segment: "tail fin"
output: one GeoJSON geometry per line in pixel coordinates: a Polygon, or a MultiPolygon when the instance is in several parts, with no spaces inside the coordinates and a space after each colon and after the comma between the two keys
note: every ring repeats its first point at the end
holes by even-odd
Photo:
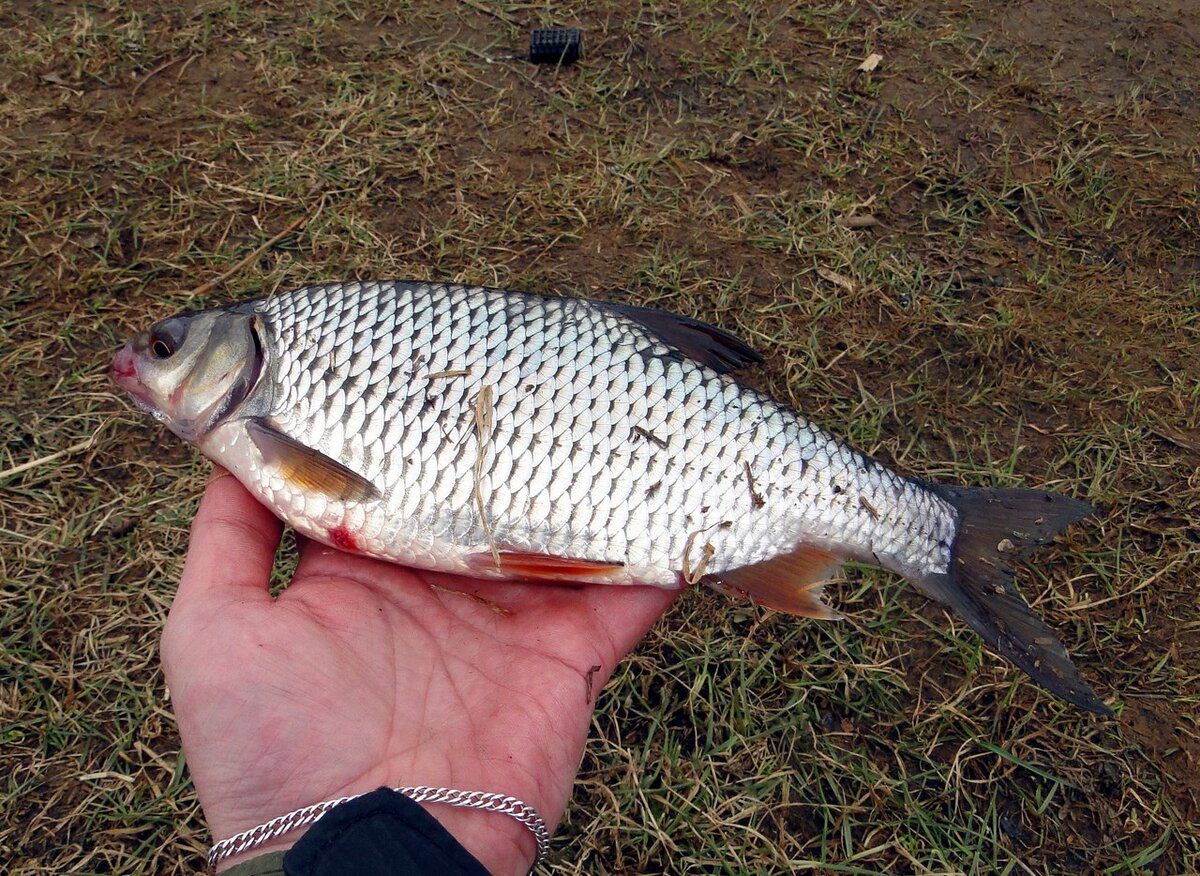
{"type": "Polygon", "coordinates": [[[1016,589],[1012,564],[1053,539],[1060,530],[1093,512],[1087,504],[1051,493],[1019,489],[963,488],[933,484],[930,488],[958,510],[960,518],[949,572],[929,575],[915,582],[923,592],[952,608],[989,644],[1048,691],[1081,708],[1107,717],[1113,714],[1078,673],[1054,632],[1035,614],[1016,589]]]}

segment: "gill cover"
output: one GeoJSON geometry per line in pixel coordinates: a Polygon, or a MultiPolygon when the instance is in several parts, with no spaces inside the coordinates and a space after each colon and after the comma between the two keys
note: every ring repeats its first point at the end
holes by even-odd
{"type": "Polygon", "coordinates": [[[255,329],[256,316],[228,311],[208,311],[166,319],[131,341],[137,361],[138,376],[153,406],[172,431],[185,440],[195,443],[244,401],[258,380],[263,365],[263,351],[255,329]]]}

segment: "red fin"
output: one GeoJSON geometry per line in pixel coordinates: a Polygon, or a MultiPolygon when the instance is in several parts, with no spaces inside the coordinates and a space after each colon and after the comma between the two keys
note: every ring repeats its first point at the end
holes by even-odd
{"type": "MultiPolygon", "coordinates": [[[[511,577],[527,579],[568,581],[593,580],[614,574],[624,569],[623,564],[613,562],[561,557],[544,554],[513,551],[498,551],[499,567],[511,577]]],[[[470,563],[481,570],[496,567],[496,558],[490,551],[471,555],[468,559],[470,563]]]]}
{"type": "Polygon", "coordinates": [[[839,620],[842,616],[823,601],[823,585],[837,570],[843,561],[841,557],[824,550],[803,545],[792,551],[759,563],[704,576],[701,580],[718,591],[732,595],[741,595],[757,604],[800,616],[830,620],[839,620]]]}

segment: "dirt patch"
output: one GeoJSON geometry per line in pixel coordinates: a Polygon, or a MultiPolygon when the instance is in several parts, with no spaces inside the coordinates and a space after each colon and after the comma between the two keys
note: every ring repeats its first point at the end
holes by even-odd
{"type": "Polygon", "coordinates": [[[1082,101],[1094,109],[1116,115],[1128,110],[1140,131],[1159,141],[1190,145],[1198,143],[1195,127],[1186,123],[1193,117],[1200,94],[1200,9],[1186,0],[1150,0],[1116,5],[1098,2],[1083,2],[1064,7],[1038,2],[1013,3],[988,7],[971,31],[986,47],[1011,58],[1022,80],[1044,90],[1051,98],[1068,97],[1082,101]]]}
{"type": "Polygon", "coordinates": [[[1200,787],[1192,779],[1200,768],[1200,737],[1194,722],[1187,721],[1188,727],[1171,706],[1147,700],[1136,703],[1123,717],[1122,722],[1129,737],[1145,748],[1166,769],[1174,788],[1173,798],[1178,804],[1184,817],[1191,821],[1200,820],[1200,787]]]}

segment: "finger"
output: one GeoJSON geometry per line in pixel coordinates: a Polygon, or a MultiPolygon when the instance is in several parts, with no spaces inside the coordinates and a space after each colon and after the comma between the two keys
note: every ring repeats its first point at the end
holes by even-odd
{"type": "Polygon", "coordinates": [[[282,533],[282,524],[232,476],[218,466],[208,484],[192,527],[187,557],[172,612],[213,611],[235,601],[269,601],[268,584],[274,558],[282,533]]]}
{"type": "Polygon", "coordinates": [[[324,587],[332,580],[347,576],[357,568],[369,567],[376,562],[365,557],[345,553],[314,539],[297,535],[297,565],[292,579],[286,591],[293,597],[297,594],[306,591],[313,586],[324,587]]]}
{"type": "Polygon", "coordinates": [[[349,555],[314,539],[298,535],[296,540],[298,559],[295,578],[300,579],[313,576],[336,574],[349,555]]]}
{"type": "Polygon", "coordinates": [[[647,585],[622,585],[600,584],[569,585],[482,580],[426,572],[422,577],[446,591],[457,591],[470,595],[484,605],[499,605],[509,613],[537,619],[543,632],[567,618],[579,630],[578,634],[590,641],[604,642],[613,659],[619,661],[637,644],[683,592],[681,588],[665,588],[647,585]]]}
{"type": "Polygon", "coordinates": [[[423,605],[432,591],[409,567],[333,548],[313,539],[305,539],[293,578],[279,599],[313,598],[319,596],[328,608],[332,600],[339,600],[364,589],[390,602],[414,600],[410,605],[423,605]]]}
{"type": "Polygon", "coordinates": [[[619,660],[629,653],[670,607],[683,591],[679,589],[669,589],[652,586],[599,586],[589,589],[589,595],[592,609],[606,629],[619,660]]]}

